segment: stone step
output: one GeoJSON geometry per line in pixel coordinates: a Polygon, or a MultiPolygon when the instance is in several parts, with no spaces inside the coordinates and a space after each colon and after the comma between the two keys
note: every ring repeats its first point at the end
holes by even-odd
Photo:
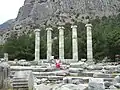
{"type": "Polygon", "coordinates": [[[25,67],[21,66],[11,66],[10,69],[12,71],[23,71],[28,70],[32,70],[32,67],[28,66],[23,66],[25,67]]]}
{"type": "Polygon", "coordinates": [[[83,70],[83,68],[69,68],[69,72],[72,73],[81,73],[83,70]]]}
{"type": "Polygon", "coordinates": [[[22,79],[13,79],[12,82],[28,82],[28,80],[22,79]]]}
{"type": "Polygon", "coordinates": [[[79,73],[69,73],[69,76],[77,76],[75,77],[79,76],[79,73]]]}
{"type": "Polygon", "coordinates": [[[32,71],[35,72],[48,72],[55,71],[57,69],[53,68],[33,68],[32,71]]]}
{"type": "Polygon", "coordinates": [[[93,74],[96,72],[81,72],[83,73],[79,73],[78,76],[91,77],[93,77],[93,74]]]}
{"type": "Polygon", "coordinates": [[[59,71],[47,72],[34,72],[32,73],[36,76],[64,76],[68,75],[68,71],[61,70],[59,71]]]}
{"type": "Polygon", "coordinates": [[[28,88],[28,85],[20,85],[18,86],[13,86],[13,88],[28,88]]]}
{"type": "Polygon", "coordinates": [[[104,66],[104,69],[107,70],[114,70],[118,68],[118,66],[110,65],[104,66]]]}
{"type": "Polygon", "coordinates": [[[73,80],[78,80],[82,83],[84,83],[84,84],[89,82],[89,78],[92,78],[90,77],[78,77],[66,76],[68,77],[64,77],[63,80],[64,82],[65,79],[69,79],[67,80],[71,81],[71,84],[73,80]]]}
{"type": "Polygon", "coordinates": [[[49,80],[63,80],[64,76],[36,76],[37,79],[47,78],[49,80]]]}
{"type": "Polygon", "coordinates": [[[104,78],[104,81],[112,82],[113,80],[113,78],[104,78]]]}
{"type": "Polygon", "coordinates": [[[13,82],[12,84],[13,86],[20,85],[28,85],[28,82],[18,82],[20,83],[16,82],[13,82]]]}
{"type": "Polygon", "coordinates": [[[13,77],[13,79],[23,80],[27,80],[29,79],[25,78],[13,77]]]}
{"type": "Polygon", "coordinates": [[[117,76],[118,75],[120,74],[106,74],[102,73],[104,74],[98,74],[96,73],[92,76],[95,78],[113,78],[117,76]]]}
{"type": "Polygon", "coordinates": [[[37,67],[33,67],[23,66],[25,67],[17,66],[12,66],[10,67],[11,71],[11,72],[20,71],[22,71],[31,70],[35,72],[47,72],[45,71],[49,72],[54,71],[57,69],[55,68],[50,67],[48,68],[37,67]]]}

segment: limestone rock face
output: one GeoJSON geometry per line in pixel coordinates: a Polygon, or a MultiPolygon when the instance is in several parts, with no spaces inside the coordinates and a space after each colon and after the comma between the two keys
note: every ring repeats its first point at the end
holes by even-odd
{"type": "Polygon", "coordinates": [[[89,15],[90,17],[101,16],[107,16],[111,15],[116,14],[120,11],[120,1],[118,0],[25,0],[24,4],[19,10],[19,12],[17,18],[16,17],[17,22],[21,24],[21,23],[28,24],[33,21],[33,23],[40,24],[48,24],[49,20],[52,24],[57,24],[57,23],[62,17],[62,21],[64,19],[65,22],[69,22],[71,18],[73,19],[84,16],[88,16],[89,15]]]}

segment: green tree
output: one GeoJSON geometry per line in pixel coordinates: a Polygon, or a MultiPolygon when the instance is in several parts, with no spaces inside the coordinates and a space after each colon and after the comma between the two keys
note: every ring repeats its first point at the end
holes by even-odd
{"type": "Polygon", "coordinates": [[[118,30],[114,30],[108,33],[107,36],[107,44],[108,52],[108,56],[113,60],[115,60],[115,55],[118,55],[116,54],[120,55],[120,29],[118,30]]]}
{"type": "Polygon", "coordinates": [[[33,60],[34,56],[34,36],[33,34],[30,38],[29,35],[22,35],[24,36],[20,36],[19,38],[10,38],[5,44],[3,50],[3,52],[7,52],[9,55],[9,59],[13,60],[13,59],[17,58],[18,59],[22,59],[33,60]]]}

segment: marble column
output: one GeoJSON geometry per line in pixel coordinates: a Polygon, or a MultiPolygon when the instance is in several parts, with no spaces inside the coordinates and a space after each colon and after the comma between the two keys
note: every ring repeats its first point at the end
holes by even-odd
{"type": "Polygon", "coordinates": [[[58,27],[59,31],[59,59],[62,61],[64,61],[64,28],[65,27],[62,26],[58,27]]]}
{"type": "Polygon", "coordinates": [[[54,29],[50,28],[46,28],[47,32],[47,60],[50,60],[52,55],[52,30],[54,29]]]}
{"type": "Polygon", "coordinates": [[[87,29],[87,62],[90,64],[94,63],[93,62],[93,56],[92,43],[92,24],[87,24],[85,25],[87,29]]]}
{"type": "Polygon", "coordinates": [[[77,33],[77,25],[73,25],[71,26],[72,30],[72,46],[73,58],[74,61],[78,61],[78,46],[77,33]]]}
{"type": "Polygon", "coordinates": [[[35,29],[35,61],[38,61],[39,63],[40,57],[40,31],[42,30],[38,29],[35,29]]]}

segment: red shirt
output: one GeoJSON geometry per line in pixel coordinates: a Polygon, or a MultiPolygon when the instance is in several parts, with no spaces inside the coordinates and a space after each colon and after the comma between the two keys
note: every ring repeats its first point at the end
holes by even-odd
{"type": "Polygon", "coordinates": [[[56,68],[60,68],[60,60],[56,60],[56,68]]]}

